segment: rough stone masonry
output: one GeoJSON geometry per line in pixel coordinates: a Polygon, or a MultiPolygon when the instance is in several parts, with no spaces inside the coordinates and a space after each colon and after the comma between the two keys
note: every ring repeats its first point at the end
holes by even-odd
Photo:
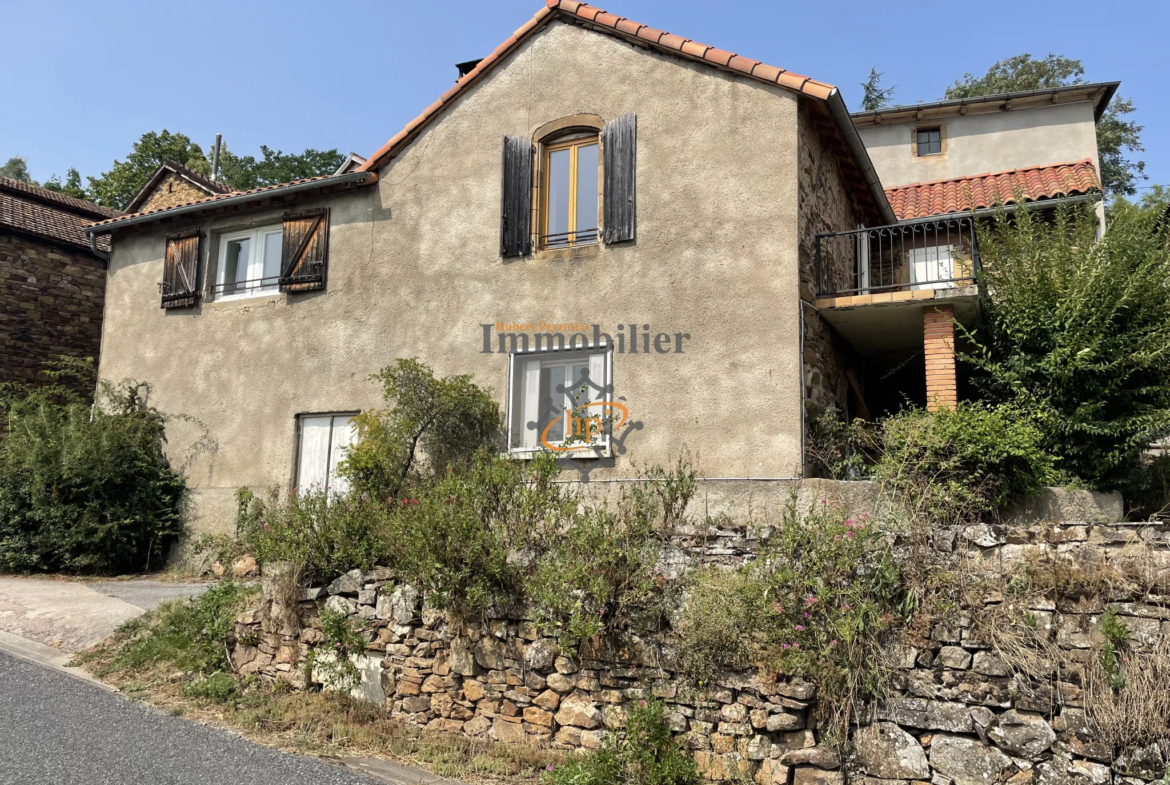
{"type": "MultiPolygon", "coordinates": [[[[387,715],[436,730],[510,743],[542,744],[571,749],[598,749],[609,735],[624,729],[631,702],[653,696],[667,703],[671,727],[708,780],[750,780],[761,785],[842,785],[847,780],[873,785],[994,785],[1139,785],[1163,778],[1170,756],[1170,738],[1114,757],[1085,714],[1085,686],[1066,673],[1039,682],[1010,666],[978,632],[978,618],[1006,602],[1003,591],[989,591],[981,603],[962,609],[927,631],[920,646],[891,646],[894,674],[889,694],[843,752],[825,744],[811,713],[817,698],[815,685],[797,678],[728,672],[699,692],[674,670],[669,646],[662,641],[628,636],[568,658],[528,620],[495,618],[483,624],[455,625],[441,613],[423,608],[416,590],[391,582],[389,569],[347,573],[328,586],[304,590],[298,608],[282,608],[267,580],[267,606],[238,617],[237,636],[258,645],[237,645],[232,658],[240,670],[308,688],[321,674],[306,674],[302,664],[311,647],[323,641],[318,612],[324,606],[367,621],[367,654],[355,657],[363,678],[354,694],[384,706],[387,715]]],[[[1170,586],[1170,526],[1020,524],[943,529],[935,533],[932,546],[942,559],[963,555],[999,568],[1039,555],[1055,556],[1069,565],[1085,567],[1140,558],[1155,585],[1170,586]]],[[[1170,599],[1147,592],[1037,601],[1028,611],[1041,635],[1072,659],[1084,659],[1099,642],[1101,614],[1111,606],[1127,626],[1137,649],[1151,650],[1170,636],[1170,599]]],[[[729,528],[709,537],[682,537],[676,551],[692,561],[729,561],[753,549],[753,533],[729,528]]]]}

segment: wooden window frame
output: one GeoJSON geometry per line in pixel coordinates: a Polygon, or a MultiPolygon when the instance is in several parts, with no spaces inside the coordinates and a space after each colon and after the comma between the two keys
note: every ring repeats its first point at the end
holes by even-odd
{"type": "Polygon", "coordinates": [[[948,146],[946,128],[945,124],[940,123],[936,125],[931,124],[917,125],[912,128],[911,137],[911,149],[913,157],[922,158],[933,158],[947,154],[948,146]],[[939,135],[939,152],[935,153],[920,153],[919,148],[918,134],[924,132],[929,132],[931,131],[937,131],[939,135]]]}
{"type": "Polygon", "coordinates": [[[590,135],[561,141],[553,141],[542,144],[541,156],[540,193],[538,204],[539,215],[538,250],[557,250],[567,248],[578,248],[599,245],[601,232],[600,217],[602,178],[602,159],[600,145],[600,133],[592,129],[582,129],[574,132],[590,135]],[[578,242],[576,236],[578,169],[579,156],[574,151],[570,155],[569,179],[568,236],[564,244],[551,245],[547,242],[550,192],[549,181],[551,173],[550,159],[553,153],[565,150],[576,151],[579,147],[598,146],[598,168],[597,223],[592,239],[578,242]]]}

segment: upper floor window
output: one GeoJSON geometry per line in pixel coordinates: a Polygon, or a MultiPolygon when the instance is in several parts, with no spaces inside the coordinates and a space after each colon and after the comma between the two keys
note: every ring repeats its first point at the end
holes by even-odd
{"type": "Polygon", "coordinates": [[[283,229],[281,224],[252,230],[226,234],[221,237],[217,281],[213,292],[218,300],[258,295],[278,291],[280,282],[283,229]]]}
{"type": "Polygon", "coordinates": [[[942,135],[940,126],[932,128],[920,128],[916,130],[916,143],[918,156],[938,155],[942,153],[942,135]]]}
{"type": "Polygon", "coordinates": [[[593,244],[598,241],[599,158],[598,135],[594,132],[575,134],[544,146],[543,208],[540,247],[557,248],[593,244]]]}

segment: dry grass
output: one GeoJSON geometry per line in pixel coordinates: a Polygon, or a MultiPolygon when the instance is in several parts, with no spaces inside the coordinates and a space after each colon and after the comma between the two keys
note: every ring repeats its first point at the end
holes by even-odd
{"type": "Polygon", "coordinates": [[[441,776],[471,782],[537,783],[546,766],[564,761],[564,753],[549,749],[474,740],[458,734],[429,731],[419,726],[386,718],[381,707],[332,692],[295,692],[289,686],[254,676],[242,677],[212,671],[204,662],[177,648],[176,635],[190,633],[186,624],[173,633],[174,621],[191,613],[196,604],[182,601],[166,604],[129,624],[106,641],[76,657],[75,661],[131,698],[206,724],[230,727],[252,741],[294,753],[326,757],[380,757],[422,767],[441,776]],[[199,672],[211,673],[205,680],[199,672]]]}
{"type": "Polygon", "coordinates": [[[1098,656],[1087,669],[1085,703],[1086,713],[1099,733],[1101,740],[1110,745],[1115,754],[1128,749],[1138,748],[1170,737],[1170,656],[1170,640],[1164,640],[1157,648],[1148,652],[1131,651],[1122,655],[1122,669],[1126,683],[1119,689],[1112,689],[1098,656]]]}
{"type": "Polygon", "coordinates": [[[166,674],[165,669],[133,678],[106,678],[130,698],[201,723],[231,728],[249,740],[288,752],[328,758],[345,756],[386,758],[426,769],[440,776],[470,782],[536,783],[548,765],[562,763],[566,754],[554,750],[470,739],[462,735],[438,732],[383,717],[380,707],[335,693],[299,692],[257,679],[241,679],[239,697],[227,704],[183,695],[183,686],[191,681],[179,674],[166,674]]]}

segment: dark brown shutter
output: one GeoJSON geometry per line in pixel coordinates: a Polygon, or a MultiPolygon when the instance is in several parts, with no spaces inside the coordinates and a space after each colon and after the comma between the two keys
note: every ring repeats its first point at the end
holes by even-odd
{"type": "Polygon", "coordinates": [[[501,256],[508,257],[523,255],[531,252],[531,232],[534,148],[530,140],[522,136],[505,136],[503,146],[503,171],[501,217],[501,256]]]}
{"type": "Polygon", "coordinates": [[[159,285],[161,300],[161,307],[165,309],[188,307],[195,305],[198,299],[197,284],[197,274],[202,232],[196,229],[183,232],[167,235],[164,263],[163,278],[159,285]]]}
{"type": "Polygon", "coordinates": [[[604,125],[601,136],[603,156],[603,241],[608,244],[635,239],[636,211],[636,115],[631,113],[614,119],[604,125]]]}
{"type": "Polygon", "coordinates": [[[283,217],[282,257],[279,284],[281,292],[302,292],[325,288],[327,267],[329,212],[327,208],[288,212],[283,217]]]}

